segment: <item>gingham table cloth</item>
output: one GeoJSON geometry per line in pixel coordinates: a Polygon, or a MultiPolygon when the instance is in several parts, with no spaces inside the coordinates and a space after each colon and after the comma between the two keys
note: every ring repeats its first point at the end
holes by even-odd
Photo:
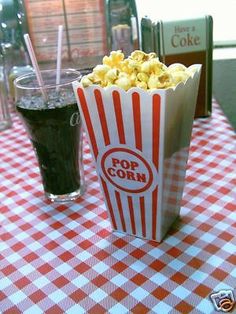
{"type": "Polygon", "coordinates": [[[30,142],[18,117],[13,113],[14,123],[13,128],[0,132],[0,312],[13,314],[64,313],[72,314],[89,313],[93,314],[108,313],[114,314],[133,313],[141,314],[146,313],[218,313],[209,295],[223,290],[230,290],[236,298],[236,173],[236,135],[218,105],[213,100],[213,115],[208,118],[195,120],[186,180],[180,218],[162,243],[158,243],[112,232],[86,139],[84,151],[85,176],[87,188],[83,197],[76,201],[63,205],[50,203],[45,200],[37,163],[30,142]]]}

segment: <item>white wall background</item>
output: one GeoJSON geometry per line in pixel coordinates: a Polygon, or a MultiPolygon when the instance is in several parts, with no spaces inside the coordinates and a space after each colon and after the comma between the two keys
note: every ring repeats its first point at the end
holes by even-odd
{"type": "Polygon", "coordinates": [[[176,0],[136,0],[137,9],[139,18],[147,14],[153,21],[161,19],[162,20],[168,20],[187,19],[193,17],[197,17],[207,15],[211,15],[213,18],[213,37],[215,42],[220,41],[236,41],[236,0],[176,0]]]}

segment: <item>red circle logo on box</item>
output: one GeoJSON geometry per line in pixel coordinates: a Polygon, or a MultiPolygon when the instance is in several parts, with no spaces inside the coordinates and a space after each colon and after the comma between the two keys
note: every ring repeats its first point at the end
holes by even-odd
{"type": "Polygon", "coordinates": [[[102,173],[109,182],[117,188],[128,193],[140,193],[144,192],[150,188],[153,182],[153,170],[148,161],[136,151],[134,151],[125,147],[115,147],[107,150],[102,154],[100,159],[101,171],[102,173]]]}

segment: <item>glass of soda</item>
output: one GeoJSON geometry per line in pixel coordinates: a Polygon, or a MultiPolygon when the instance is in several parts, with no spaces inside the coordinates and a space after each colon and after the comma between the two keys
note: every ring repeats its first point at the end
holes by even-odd
{"type": "Polygon", "coordinates": [[[42,70],[41,74],[44,86],[39,86],[35,73],[31,73],[20,76],[14,81],[16,98],[16,108],[23,122],[34,149],[38,162],[46,197],[52,201],[64,202],[74,200],[83,194],[84,190],[84,182],[82,152],[82,141],[81,122],[80,115],[72,86],[72,82],[81,79],[81,73],[73,69],[61,69],[60,84],[56,84],[56,70],[42,70]]]}

